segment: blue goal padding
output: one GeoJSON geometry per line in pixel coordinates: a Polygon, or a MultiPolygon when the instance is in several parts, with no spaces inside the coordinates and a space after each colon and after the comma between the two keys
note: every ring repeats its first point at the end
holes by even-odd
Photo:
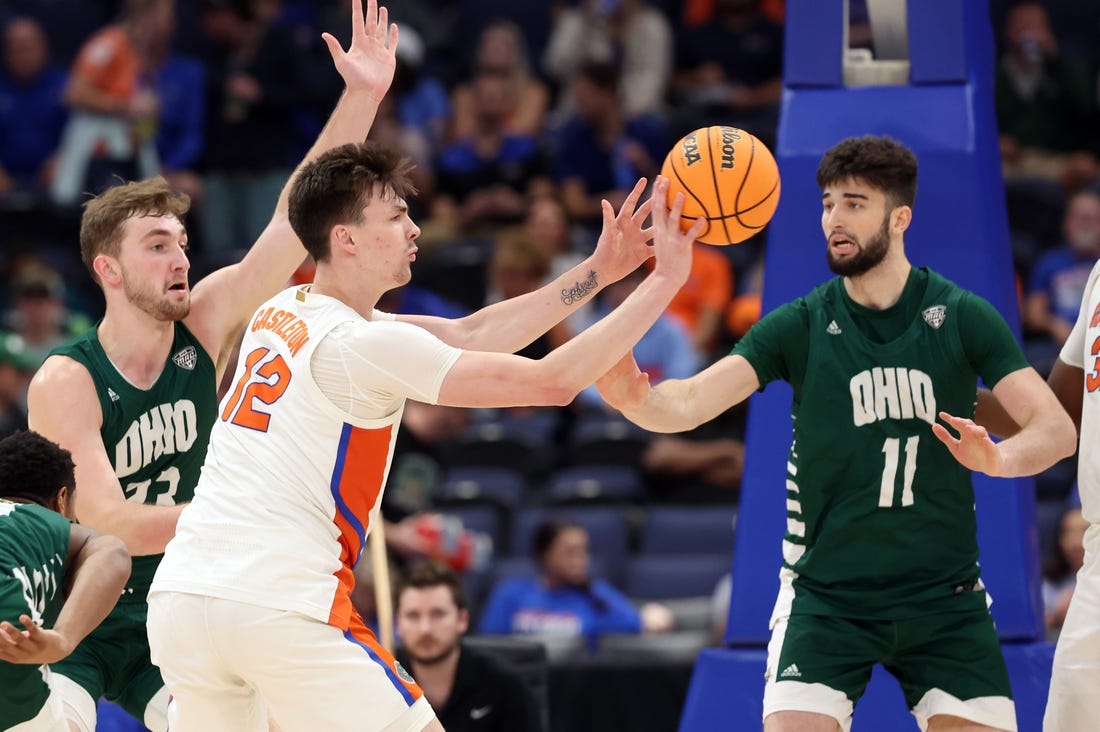
{"type": "MultiPolygon", "coordinates": [[[[766,651],[762,649],[713,648],[702,651],[697,662],[679,725],[679,732],[700,732],[717,729],[749,732],[762,729],[763,700],[766,651]]],[[[1010,676],[1020,732],[1041,732],[1055,645],[1045,642],[1003,645],[1003,649],[1010,676]]],[[[917,724],[907,708],[901,689],[893,677],[880,667],[876,667],[866,691],[856,706],[852,728],[853,732],[896,732],[917,731],[917,724]]]]}

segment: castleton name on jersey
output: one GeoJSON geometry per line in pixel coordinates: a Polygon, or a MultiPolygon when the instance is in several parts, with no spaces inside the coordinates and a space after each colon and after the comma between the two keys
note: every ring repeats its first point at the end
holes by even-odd
{"type": "Polygon", "coordinates": [[[919,419],[931,425],[935,423],[937,411],[932,378],[921,370],[902,367],[876,367],[858,372],[849,382],[853,408],[853,421],[856,426],[862,426],[886,419],[919,419]]]}
{"type": "Polygon", "coordinates": [[[200,432],[196,407],[190,399],[180,399],[171,403],[162,403],[145,412],[132,421],[114,448],[116,476],[121,480],[136,473],[166,455],[185,453],[195,444],[200,432]]]}
{"type": "Polygon", "coordinates": [[[305,321],[290,311],[274,307],[267,307],[259,310],[253,320],[250,331],[269,330],[285,342],[292,355],[296,356],[298,352],[310,339],[308,327],[305,321]]]}

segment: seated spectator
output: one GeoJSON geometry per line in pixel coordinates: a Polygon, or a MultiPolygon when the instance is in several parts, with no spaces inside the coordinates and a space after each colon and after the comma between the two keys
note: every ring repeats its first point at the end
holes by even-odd
{"type": "Polygon", "coordinates": [[[1079,192],[1070,199],[1063,221],[1064,245],[1044,253],[1038,260],[1031,272],[1024,304],[1023,321],[1025,328],[1043,339],[1029,354],[1038,369],[1045,372],[1049,369],[1077,319],[1082,296],[1092,269],[1100,255],[1100,189],[1090,188],[1079,192]]]}
{"type": "Polygon", "coordinates": [[[27,430],[26,393],[31,377],[38,365],[27,352],[22,340],[17,334],[0,332],[0,439],[20,430],[27,430]]]}
{"type": "Polygon", "coordinates": [[[761,11],[761,0],[716,0],[715,18],[700,26],[683,31],[677,42],[677,73],[674,85],[676,100],[676,135],[685,134],[694,129],[714,124],[732,125],[751,131],[767,145],[774,147],[782,83],[783,41],[783,26],[766,18],[761,11]]]}
{"type": "MultiPolygon", "coordinates": [[[[473,78],[483,71],[504,74],[511,89],[512,107],[508,110],[504,123],[505,132],[540,139],[544,129],[549,101],[549,91],[546,85],[531,73],[525,40],[518,26],[510,21],[497,20],[486,27],[480,36],[473,67],[473,78]]],[[[463,82],[456,87],[452,95],[454,112],[452,123],[452,138],[458,140],[472,136],[477,128],[478,109],[471,82],[463,82]]]]}
{"type": "Polygon", "coordinates": [[[598,223],[601,212],[600,199],[607,199],[617,210],[640,176],[653,179],[669,149],[663,121],[652,115],[632,115],[624,111],[620,101],[616,68],[612,65],[593,63],[582,67],[572,82],[576,111],[557,132],[554,148],[556,161],[555,180],[559,183],[566,208],[573,219],[585,225],[598,223]]]}
{"type": "MultiPolygon", "coordinates": [[[[561,198],[553,191],[532,198],[528,206],[522,229],[524,236],[540,251],[549,258],[549,270],[543,284],[549,283],[570,270],[584,259],[585,255],[574,246],[572,220],[561,198]]],[[[592,320],[593,306],[591,299],[582,305],[562,323],[558,335],[567,334],[566,339],[579,332],[592,320]]],[[[585,243],[586,251],[591,251],[591,243],[585,243]]],[[[555,346],[560,343],[554,341],[555,346]]]]}
{"type": "Polygon", "coordinates": [[[35,369],[43,362],[52,350],[90,327],[92,323],[86,316],[69,311],[65,303],[65,285],[57,270],[42,262],[33,259],[19,264],[10,284],[11,307],[4,315],[4,326],[21,336],[27,355],[35,364],[35,369]]]}
{"type": "MultiPolygon", "coordinates": [[[[685,330],[667,315],[662,315],[633,348],[633,353],[640,370],[648,375],[651,385],[668,378],[687,378],[695,374],[700,365],[700,358],[685,330]]],[[[589,325],[599,320],[621,304],[626,298],[645,278],[647,271],[644,266],[614,283],[608,284],[598,297],[595,311],[589,325]]],[[[576,403],[585,408],[602,410],[609,409],[593,384],[578,395],[576,403]]]]}
{"type": "Polygon", "coordinates": [[[205,71],[202,64],[196,59],[172,53],[172,35],[162,35],[149,45],[147,62],[151,79],[150,87],[157,100],[155,142],[161,173],[175,189],[191,196],[193,206],[201,206],[203,189],[198,170],[205,146],[205,134],[206,108],[205,71]]]}
{"type": "MultiPolygon", "coordinates": [[[[276,199],[307,146],[299,129],[304,116],[324,100],[331,101],[333,83],[318,83],[318,62],[310,47],[298,42],[291,28],[279,23],[273,8],[243,0],[200,0],[201,18],[206,47],[202,60],[206,70],[206,140],[203,159],[204,206],[201,215],[203,253],[217,262],[235,259],[240,249],[256,239],[267,225],[276,199]]],[[[328,72],[323,78],[331,81],[334,75],[328,72]]]]}
{"type": "Polygon", "coordinates": [[[1074,591],[1077,573],[1083,565],[1084,557],[1084,535],[1090,524],[1083,516],[1079,505],[1069,509],[1063,514],[1059,526],[1055,555],[1044,569],[1042,589],[1046,628],[1049,634],[1056,635],[1063,623],[1074,591]]]}
{"type": "Polygon", "coordinates": [[[1051,28],[1047,11],[1041,2],[1032,0],[1014,5],[1006,16],[1003,38],[1005,46],[995,81],[995,98],[1005,179],[1038,178],[1059,183],[1068,191],[1074,191],[1096,178],[1100,170],[1095,150],[1088,149],[1097,117],[1096,89],[1092,86],[1084,61],[1060,51],[1051,28]]]}
{"type": "Polygon", "coordinates": [[[57,169],[52,188],[53,199],[61,205],[77,205],[81,193],[90,189],[95,192],[112,185],[117,175],[125,179],[144,178],[158,174],[159,166],[154,137],[160,104],[153,85],[151,60],[154,48],[164,48],[174,29],[174,5],[172,0],[127,0],[121,20],[95,33],[83,46],[73,66],[65,92],[65,100],[71,111],[58,153],[57,169]]]}
{"type": "Polygon", "coordinates": [[[56,152],[67,117],[67,110],[62,101],[62,93],[66,83],[66,73],[50,61],[49,47],[42,27],[30,17],[16,17],[3,30],[3,68],[0,72],[0,199],[18,192],[44,198],[52,182],[56,152]]]}
{"type": "Polygon", "coordinates": [[[574,81],[585,66],[594,63],[610,66],[615,70],[614,83],[621,91],[622,105],[628,115],[651,114],[661,112],[673,66],[672,55],[673,47],[671,26],[665,15],[645,0],[584,0],[575,7],[564,10],[557,16],[543,58],[543,69],[557,82],[564,95],[558,106],[560,111],[569,111],[577,102],[574,81]]]}
{"type": "Polygon", "coordinates": [[[498,71],[481,70],[472,82],[472,95],[476,111],[474,124],[469,134],[445,148],[436,162],[437,186],[433,215],[451,223],[454,229],[467,232],[519,221],[524,214],[526,202],[524,195],[544,185],[545,159],[534,136],[507,131],[507,120],[516,103],[515,92],[507,75],[498,71]]]}
{"type": "Polygon", "coordinates": [[[646,603],[639,609],[624,595],[607,582],[589,577],[588,533],[582,526],[551,521],[542,524],[534,532],[533,549],[539,570],[538,577],[518,577],[505,580],[495,587],[486,603],[479,626],[479,632],[488,634],[543,635],[562,637],[583,637],[593,650],[602,634],[663,632],[672,628],[673,618],[670,609],[657,603],[646,603]]]}
{"type": "Polygon", "coordinates": [[[448,732],[539,732],[543,729],[537,702],[531,690],[519,675],[492,658],[462,643],[469,626],[469,613],[465,591],[457,575],[445,565],[433,562],[422,562],[414,565],[398,577],[394,591],[396,631],[402,646],[396,655],[399,663],[410,671],[448,732]]]}

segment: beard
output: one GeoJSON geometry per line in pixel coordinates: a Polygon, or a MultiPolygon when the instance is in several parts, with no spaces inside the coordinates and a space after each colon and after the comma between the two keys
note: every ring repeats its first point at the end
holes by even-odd
{"type": "Polygon", "coordinates": [[[889,234],[889,216],[886,216],[879,230],[863,244],[853,237],[849,237],[857,245],[858,251],[845,259],[837,259],[827,245],[826,253],[828,267],[835,274],[845,277],[854,277],[864,274],[883,261],[889,250],[890,241],[889,234]]]}
{"type": "Polygon", "coordinates": [[[123,274],[124,292],[128,301],[142,311],[158,320],[171,322],[183,320],[189,313],[190,307],[190,297],[180,303],[171,302],[165,296],[156,294],[151,287],[146,287],[133,284],[133,280],[127,276],[124,269],[123,274]]]}
{"type": "Polygon", "coordinates": [[[419,654],[416,649],[410,644],[406,646],[406,650],[411,660],[422,666],[434,666],[448,659],[457,649],[459,644],[457,640],[434,655],[426,656],[419,654]]]}

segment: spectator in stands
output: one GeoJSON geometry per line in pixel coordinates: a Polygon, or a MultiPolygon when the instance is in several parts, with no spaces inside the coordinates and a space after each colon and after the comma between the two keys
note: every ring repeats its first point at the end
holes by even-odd
{"type": "Polygon", "coordinates": [[[436,562],[423,562],[414,565],[398,578],[394,592],[396,629],[403,647],[396,655],[399,662],[410,671],[448,732],[540,732],[543,728],[537,703],[532,692],[520,676],[488,656],[462,643],[462,638],[469,626],[469,613],[465,591],[456,574],[446,566],[436,562]]]}
{"type": "Polygon", "coordinates": [[[1095,179],[1100,171],[1095,149],[1090,149],[1097,119],[1096,90],[1090,81],[1085,64],[1079,59],[1061,51],[1051,29],[1046,7],[1036,0],[1026,0],[1013,6],[1007,13],[1004,30],[1004,52],[997,70],[995,97],[1005,178],[1038,178],[1057,182],[1067,190],[1075,190],[1095,179]]]}
{"type": "Polygon", "coordinates": [[[36,368],[42,363],[53,349],[91,326],[91,322],[86,316],[68,311],[65,302],[65,286],[61,276],[56,270],[40,260],[30,259],[18,264],[10,284],[11,307],[4,315],[4,326],[20,336],[29,359],[34,362],[36,368]]]}
{"type": "Polygon", "coordinates": [[[160,169],[154,140],[160,105],[154,86],[152,59],[154,50],[168,44],[174,28],[174,0],[126,0],[123,13],[119,21],[98,31],[83,46],[73,66],[65,93],[65,100],[71,111],[58,153],[57,169],[52,188],[53,199],[63,205],[77,205],[81,193],[90,189],[95,192],[112,185],[114,176],[131,179],[156,175],[160,169]]]}
{"type": "Polygon", "coordinates": [[[620,205],[639,177],[651,177],[658,172],[668,147],[664,123],[652,114],[633,115],[624,109],[619,96],[618,73],[613,64],[589,63],[581,67],[572,83],[576,110],[557,133],[555,144],[555,179],[560,184],[564,203],[571,217],[583,225],[597,223],[600,215],[600,200],[605,198],[615,207],[620,205]]]}
{"type": "MultiPolygon", "coordinates": [[[[419,33],[412,26],[402,25],[393,87],[382,103],[369,138],[387,146],[400,150],[411,158],[416,165],[412,174],[414,183],[421,196],[430,196],[434,191],[434,166],[436,157],[444,146],[450,114],[450,101],[443,83],[426,70],[425,45],[419,33]]],[[[350,26],[342,35],[350,38],[350,26]]],[[[348,13],[341,18],[346,26],[348,13]]],[[[418,207],[418,202],[410,201],[410,206],[418,207]]]]}
{"type": "Polygon", "coordinates": [[[172,52],[173,35],[165,34],[155,39],[150,45],[147,59],[150,88],[157,99],[155,143],[161,173],[175,189],[188,194],[191,198],[193,207],[202,206],[202,181],[198,171],[205,144],[206,101],[205,94],[205,70],[199,60],[172,52]]]}
{"type": "Polygon", "coordinates": [[[220,260],[253,242],[268,223],[275,200],[302,153],[299,114],[321,103],[319,97],[330,100],[331,83],[315,84],[315,58],[293,37],[290,29],[278,23],[271,13],[256,14],[249,0],[202,0],[202,28],[209,45],[203,60],[207,75],[205,170],[201,238],[208,254],[220,260]]]}
{"type": "Polygon", "coordinates": [[[685,134],[694,129],[714,124],[732,125],[751,131],[769,146],[774,146],[782,84],[783,26],[765,17],[761,10],[761,0],[717,0],[714,18],[699,27],[684,30],[677,39],[675,96],[678,101],[675,114],[675,135],[685,134]]]}
{"type": "Polygon", "coordinates": [[[627,115],[659,112],[662,108],[672,71],[672,31],[668,19],[646,0],[584,0],[578,6],[561,11],[553,27],[543,59],[543,68],[568,96],[559,103],[559,109],[566,110],[576,103],[576,89],[571,84],[585,66],[592,63],[609,65],[616,69],[616,85],[621,90],[623,106],[627,115]]]}
{"type": "MultiPolygon", "coordinates": [[[[544,131],[549,103],[549,91],[546,85],[532,74],[524,37],[517,24],[504,20],[498,20],[489,24],[481,34],[475,54],[472,77],[476,78],[481,71],[500,73],[505,76],[511,89],[509,98],[513,101],[504,121],[504,130],[509,133],[539,139],[544,131]]],[[[452,95],[454,112],[452,123],[453,139],[461,140],[474,134],[478,123],[477,103],[472,83],[467,81],[457,85],[452,95]]]]}
{"type": "MultiPolygon", "coordinates": [[[[688,378],[700,368],[700,357],[685,330],[668,315],[662,315],[633,348],[633,353],[641,371],[647,374],[652,385],[666,378],[688,378]]],[[[597,298],[597,305],[590,324],[602,318],[625,300],[645,278],[647,271],[645,267],[640,268],[615,283],[608,284],[597,298]]],[[[576,403],[585,408],[602,411],[609,409],[594,386],[590,386],[579,394],[576,403]]]]}
{"type": "Polygon", "coordinates": [[[51,61],[47,39],[41,25],[29,17],[23,16],[12,19],[3,30],[3,68],[0,72],[0,199],[17,192],[44,197],[53,179],[55,155],[67,117],[67,110],[61,99],[66,82],[66,73],[51,61]]]}
{"type": "Polygon", "coordinates": [[[445,148],[436,162],[437,190],[433,213],[436,217],[450,222],[454,230],[468,232],[520,221],[524,213],[526,204],[525,194],[545,187],[545,159],[537,141],[531,134],[508,131],[508,120],[517,103],[515,89],[507,73],[494,70],[480,70],[471,83],[471,92],[475,110],[473,126],[468,135],[445,148]]]}
{"type": "MultiPolygon", "coordinates": [[[[487,304],[517,297],[537,290],[550,279],[550,260],[544,251],[538,248],[521,230],[499,236],[489,266],[489,291],[487,295],[487,304]]],[[[569,339],[569,333],[562,322],[517,353],[529,358],[542,358],[551,350],[569,339]]]]}
{"type": "Polygon", "coordinates": [[[504,580],[494,588],[483,610],[478,632],[490,634],[545,635],[560,637],[583,637],[591,649],[595,648],[601,635],[612,633],[664,632],[672,628],[673,616],[668,607],[650,602],[637,609],[630,600],[606,581],[591,578],[589,571],[588,532],[579,525],[549,521],[539,525],[534,534],[533,549],[539,572],[537,577],[517,577],[504,580]]]}
{"type": "Polygon", "coordinates": [[[27,429],[27,415],[25,405],[27,387],[31,377],[38,365],[27,352],[22,340],[17,334],[0,332],[0,439],[20,430],[27,429]]]}
{"type": "Polygon", "coordinates": [[[1063,623],[1072,598],[1076,582],[1076,575],[1083,565],[1084,559],[1084,535],[1090,524],[1082,515],[1081,507],[1077,505],[1066,510],[1060,521],[1054,556],[1043,571],[1042,594],[1047,632],[1056,635],[1063,623]]]}
{"type": "Polygon", "coordinates": [[[1029,356],[1041,371],[1047,371],[1070,332],[1077,318],[1083,293],[1093,267],[1100,256],[1100,188],[1087,188],[1074,195],[1069,201],[1063,221],[1064,244],[1042,255],[1032,270],[1024,305],[1024,325],[1026,329],[1041,336],[1042,340],[1029,356]]]}
{"type": "MultiPolygon", "coordinates": [[[[583,261],[585,255],[574,246],[572,221],[561,197],[555,191],[535,196],[528,204],[522,230],[525,237],[549,259],[549,271],[543,284],[552,281],[583,261]]],[[[562,332],[576,334],[591,321],[594,309],[592,301],[587,301],[561,324],[562,332]]]]}

